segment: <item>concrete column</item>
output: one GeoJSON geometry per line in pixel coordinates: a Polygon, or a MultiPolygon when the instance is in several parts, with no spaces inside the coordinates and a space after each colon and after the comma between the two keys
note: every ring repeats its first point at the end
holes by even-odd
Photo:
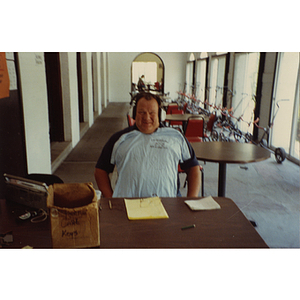
{"type": "Polygon", "coordinates": [[[64,125],[65,141],[71,141],[73,147],[77,144],[80,138],[79,110],[78,105],[78,92],[77,73],[77,69],[76,52],[64,52],[60,54],[61,80],[63,105],[64,125]]]}
{"type": "Polygon", "coordinates": [[[27,52],[25,53],[18,53],[19,63],[21,92],[22,94],[24,118],[24,123],[26,146],[27,163],[28,173],[51,173],[51,160],[50,141],[49,128],[48,105],[47,91],[45,65],[44,54],[43,52],[27,52]]]}

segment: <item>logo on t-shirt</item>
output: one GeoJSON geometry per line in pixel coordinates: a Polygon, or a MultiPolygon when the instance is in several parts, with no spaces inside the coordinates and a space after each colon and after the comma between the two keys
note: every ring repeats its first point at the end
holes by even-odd
{"type": "Polygon", "coordinates": [[[152,138],[150,142],[150,148],[163,149],[167,149],[167,145],[168,141],[164,139],[160,139],[152,138]]]}

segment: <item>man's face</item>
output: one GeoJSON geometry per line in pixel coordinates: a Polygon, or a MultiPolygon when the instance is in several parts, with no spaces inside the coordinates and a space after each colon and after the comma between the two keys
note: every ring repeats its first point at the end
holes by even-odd
{"type": "Polygon", "coordinates": [[[153,98],[150,100],[146,100],[145,98],[141,98],[138,102],[137,104],[135,121],[138,128],[142,133],[149,134],[153,133],[159,126],[159,119],[158,115],[159,107],[157,101],[153,98]]]}

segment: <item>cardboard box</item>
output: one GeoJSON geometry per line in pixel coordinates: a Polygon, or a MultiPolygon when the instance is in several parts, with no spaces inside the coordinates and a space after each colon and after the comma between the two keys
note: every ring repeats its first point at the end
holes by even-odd
{"type": "Polygon", "coordinates": [[[92,183],[63,183],[61,184],[54,184],[49,187],[48,192],[47,204],[49,211],[51,226],[51,230],[52,244],[53,248],[81,248],[96,247],[100,246],[99,210],[96,193],[93,187],[92,183]]]}

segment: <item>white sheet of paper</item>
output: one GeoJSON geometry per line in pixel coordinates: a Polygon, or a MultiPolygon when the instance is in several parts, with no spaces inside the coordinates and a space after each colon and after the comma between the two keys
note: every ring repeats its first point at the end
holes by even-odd
{"type": "Polygon", "coordinates": [[[189,200],[183,201],[193,210],[208,210],[217,209],[221,209],[220,205],[210,196],[197,200],[189,200]]]}

